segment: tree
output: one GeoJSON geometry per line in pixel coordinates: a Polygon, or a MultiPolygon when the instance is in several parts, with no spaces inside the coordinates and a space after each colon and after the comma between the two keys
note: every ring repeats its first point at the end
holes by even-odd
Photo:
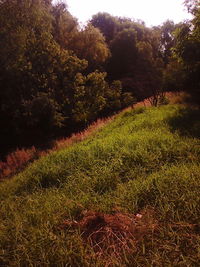
{"type": "Polygon", "coordinates": [[[183,67],[185,74],[184,89],[188,91],[196,102],[200,104],[200,3],[197,1],[191,0],[189,1],[185,1],[186,5],[188,9],[194,16],[190,24],[184,24],[178,29],[176,33],[177,37],[177,41],[174,50],[174,54],[179,62],[183,67]]]}
{"type": "Polygon", "coordinates": [[[163,60],[166,66],[168,64],[172,55],[172,49],[175,43],[175,38],[174,33],[177,27],[179,27],[179,25],[175,25],[173,21],[170,21],[168,20],[164,23],[163,23],[159,30],[160,30],[160,36],[161,34],[160,43],[160,49],[163,59],[163,60]]]}
{"type": "Polygon", "coordinates": [[[58,42],[61,47],[65,49],[68,49],[71,43],[74,36],[79,30],[77,19],[74,18],[69,12],[65,3],[61,2],[52,7],[52,9],[51,13],[53,17],[53,36],[57,43],[58,42]]]}
{"type": "Polygon", "coordinates": [[[88,61],[89,65],[88,72],[93,71],[98,68],[100,68],[103,63],[107,60],[110,55],[110,52],[105,42],[105,40],[101,32],[96,28],[90,24],[88,24],[85,28],[75,34],[72,39],[68,46],[68,48],[72,50],[80,59],[85,59],[88,61]]]}
{"type": "Polygon", "coordinates": [[[101,73],[96,71],[96,72],[91,73],[86,76],[84,76],[80,73],[76,75],[76,77],[74,89],[74,106],[72,111],[73,117],[75,121],[80,122],[88,123],[97,118],[97,116],[104,108],[106,104],[105,92],[107,89],[108,85],[105,80],[106,74],[107,73],[101,73]]]}
{"type": "Polygon", "coordinates": [[[174,91],[176,92],[181,91],[184,89],[184,85],[186,80],[186,72],[185,72],[183,64],[175,58],[171,58],[164,70],[163,79],[163,87],[165,91],[174,91]]]}
{"type": "Polygon", "coordinates": [[[114,111],[120,110],[121,106],[122,108],[122,103],[121,99],[122,95],[122,85],[120,81],[119,80],[115,80],[109,85],[111,86],[107,86],[107,90],[105,91],[106,105],[105,110],[106,114],[108,114],[114,111]]]}
{"type": "Polygon", "coordinates": [[[159,96],[162,91],[162,83],[163,67],[163,63],[162,59],[159,54],[158,48],[158,44],[156,47],[154,42],[139,42],[138,45],[138,57],[139,59],[137,67],[136,78],[138,91],[140,92],[141,98],[148,97],[152,96],[152,104],[156,106],[158,103],[159,96]]]}
{"type": "Polygon", "coordinates": [[[197,13],[198,13],[198,11],[200,4],[198,0],[185,0],[184,3],[184,4],[187,8],[188,12],[194,15],[197,13]]]}
{"type": "Polygon", "coordinates": [[[46,132],[60,126],[66,125],[67,119],[71,113],[71,108],[69,100],[73,93],[73,83],[77,72],[83,71],[87,66],[87,62],[79,59],[71,53],[60,46],[54,39],[52,33],[52,26],[53,18],[51,14],[51,6],[49,2],[27,0],[21,1],[12,0],[0,3],[0,34],[2,46],[0,48],[0,80],[1,84],[0,99],[0,117],[2,130],[0,134],[2,140],[9,137],[12,133],[16,137],[25,135],[29,132],[30,128],[46,132]],[[36,111],[39,106],[41,104],[40,110],[36,111]],[[38,128],[41,123],[44,126],[38,128]],[[46,118],[49,112],[49,119],[46,118]]]}
{"type": "Polygon", "coordinates": [[[133,29],[125,29],[117,34],[111,43],[111,53],[112,55],[108,64],[108,72],[112,79],[119,79],[125,76],[126,75],[132,74],[136,63],[138,53],[137,48],[137,34],[135,30],[133,29]]]}
{"type": "Polygon", "coordinates": [[[156,29],[148,29],[142,24],[140,25],[130,20],[124,18],[119,20],[121,24],[122,31],[117,34],[110,44],[111,54],[112,55],[108,63],[107,71],[110,79],[120,79],[122,83],[122,92],[131,92],[140,100],[153,95],[156,99],[162,88],[162,74],[164,65],[163,64],[162,56],[159,49],[160,43],[160,32],[156,29]]]}
{"type": "Polygon", "coordinates": [[[116,32],[117,34],[118,28],[118,22],[117,18],[112,16],[109,14],[105,12],[102,13],[100,12],[95,15],[94,15],[90,21],[90,22],[92,25],[100,30],[104,36],[107,43],[108,45],[114,39],[116,32]]]}
{"type": "Polygon", "coordinates": [[[40,92],[33,98],[23,102],[22,104],[22,108],[23,112],[21,115],[21,120],[23,120],[24,125],[24,128],[29,128],[29,130],[35,129],[39,129],[43,132],[49,135],[49,132],[53,132],[54,128],[59,128],[63,126],[64,118],[61,108],[56,101],[52,97],[50,94],[40,92]]]}

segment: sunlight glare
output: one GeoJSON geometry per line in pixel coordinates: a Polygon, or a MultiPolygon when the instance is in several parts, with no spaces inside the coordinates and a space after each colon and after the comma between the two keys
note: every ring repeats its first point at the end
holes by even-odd
{"type": "Polygon", "coordinates": [[[79,19],[80,23],[85,23],[95,14],[99,12],[107,12],[112,15],[117,16],[123,16],[135,19],[139,19],[144,21],[147,26],[159,25],[168,19],[172,20],[177,23],[186,19],[189,19],[190,17],[183,5],[183,0],[138,0],[140,1],[132,0],[125,0],[121,1],[111,0],[103,0],[99,1],[95,0],[66,0],[67,4],[69,8],[70,13],[79,19]]]}

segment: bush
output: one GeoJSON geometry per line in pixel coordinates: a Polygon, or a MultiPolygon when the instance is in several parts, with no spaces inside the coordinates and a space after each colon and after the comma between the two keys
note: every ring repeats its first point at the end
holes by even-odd
{"type": "Polygon", "coordinates": [[[14,174],[18,171],[19,171],[26,166],[29,162],[34,160],[35,159],[39,156],[39,153],[34,146],[32,148],[28,149],[18,149],[15,151],[11,153],[6,157],[6,161],[4,162],[1,161],[0,164],[0,178],[4,178],[14,174]]]}

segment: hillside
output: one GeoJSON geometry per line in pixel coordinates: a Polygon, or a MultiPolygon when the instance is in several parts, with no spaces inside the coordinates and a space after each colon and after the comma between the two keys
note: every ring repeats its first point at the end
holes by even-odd
{"type": "Polygon", "coordinates": [[[53,152],[48,155],[37,160],[22,172],[11,179],[0,183],[0,266],[198,266],[200,262],[200,238],[199,234],[200,206],[200,138],[199,110],[179,105],[167,105],[157,108],[138,108],[122,112],[112,121],[82,142],[74,144],[65,149],[53,152]]]}

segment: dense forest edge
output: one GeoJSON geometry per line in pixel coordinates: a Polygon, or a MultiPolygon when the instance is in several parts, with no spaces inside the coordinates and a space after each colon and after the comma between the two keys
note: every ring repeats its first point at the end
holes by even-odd
{"type": "MultiPolygon", "coordinates": [[[[3,161],[0,161],[0,181],[10,178],[24,169],[30,164],[36,160],[42,157],[46,156],[54,151],[69,147],[75,143],[80,142],[93,135],[100,129],[106,125],[110,122],[116,117],[117,113],[113,115],[108,117],[98,119],[82,130],[74,133],[69,136],[64,137],[53,140],[51,140],[51,144],[47,147],[37,147],[33,146],[28,148],[18,148],[12,152],[7,155],[3,161]]],[[[159,95],[159,100],[156,106],[160,106],[170,104],[182,104],[186,106],[191,105],[190,101],[190,97],[187,93],[183,92],[166,92],[159,95]]],[[[131,109],[135,109],[139,107],[143,107],[146,108],[153,105],[154,97],[150,97],[140,102],[135,103],[119,112],[120,113],[131,109]]],[[[193,107],[198,106],[192,104],[193,107]]]]}
{"type": "Polygon", "coordinates": [[[16,150],[25,148],[31,150],[32,146],[43,150],[52,146],[52,140],[65,137],[84,129],[99,118],[105,118],[131,105],[153,95],[152,105],[156,106],[163,101],[163,91],[186,91],[191,97],[192,101],[199,104],[200,42],[200,29],[199,24],[200,18],[199,3],[195,0],[185,0],[185,6],[193,16],[192,20],[176,24],[172,21],[167,21],[161,25],[150,28],[145,26],[144,22],[122,17],[116,17],[106,13],[97,13],[83,28],[78,24],[77,19],[70,14],[65,3],[61,2],[54,4],[49,0],[0,0],[0,88],[0,144],[1,148],[0,155],[2,161],[6,161],[6,156],[16,150]]]}

